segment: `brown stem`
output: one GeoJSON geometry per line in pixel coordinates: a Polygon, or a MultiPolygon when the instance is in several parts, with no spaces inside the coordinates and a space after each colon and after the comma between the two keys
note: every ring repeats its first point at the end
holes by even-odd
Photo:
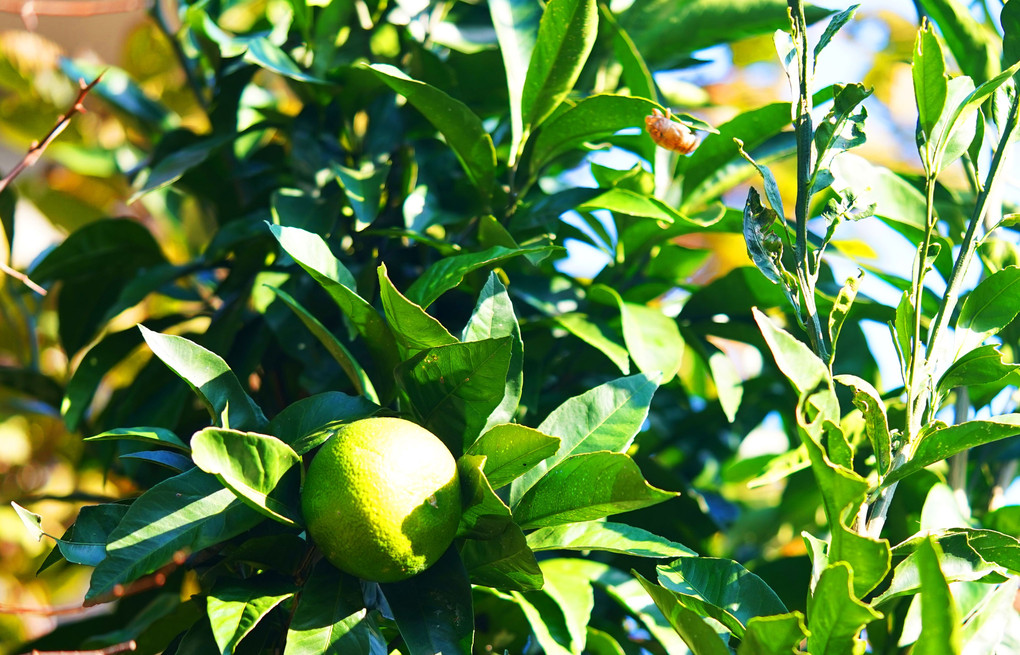
{"type": "Polygon", "coordinates": [[[32,650],[30,655],[113,655],[126,652],[132,652],[137,649],[137,645],[134,640],[130,640],[101,649],[83,650],[76,650],[70,651],[66,650],[56,651],[48,651],[32,650]]]}
{"type": "MultiPolygon", "coordinates": [[[[20,173],[37,162],[45,150],[67,127],[75,114],[86,112],[83,102],[87,95],[102,78],[102,73],[88,85],[83,80],[79,80],[80,90],[71,107],[59,118],[57,122],[47,135],[40,141],[33,143],[21,160],[0,180],[0,192],[1,194],[20,173]]],[[[26,275],[15,270],[4,264],[0,263],[0,271],[19,280],[31,289],[41,295],[46,295],[46,290],[34,282],[26,275]]],[[[0,0],[0,11],[3,11],[5,0],[0,0]]]]}

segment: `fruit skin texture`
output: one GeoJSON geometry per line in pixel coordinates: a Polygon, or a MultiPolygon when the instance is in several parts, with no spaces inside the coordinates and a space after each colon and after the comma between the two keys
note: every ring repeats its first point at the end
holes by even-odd
{"type": "Polygon", "coordinates": [[[364,419],[343,425],[321,448],[310,464],[301,494],[302,508],[310,537],[335,567],[364,579],[379,582],[396,582],[422,572],[437,561],[453,541],[461,515],[460,486],[455,459],[445,445],[432,433],[412,422],[397,418],[379,417],[364,419]]]}

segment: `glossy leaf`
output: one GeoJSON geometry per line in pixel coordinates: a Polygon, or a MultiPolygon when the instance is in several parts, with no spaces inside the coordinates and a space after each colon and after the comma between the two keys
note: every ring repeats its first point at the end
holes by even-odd
{"type": "Polygon", "coordinates": [[[596,285],[590,290],[590,294],[604,294],[612,298],[620,311],[624,337],[630,355],[643,373],[650,375],[661,374],[660,384],[668,383],[676,374],[682,364],[684,349],[684,342],[675,319],[665,315],[661,310],[656,307],[627,302],[612,288],[602,285],[596,285]]]}
{"type": "Polygon", "coordinates": [[[280,584],[267,584],[266,580],[257,576],[248,580],[227,582],[214,587],[206,600],[208,614],[216,642],[222,655],[229,655],[234,652],[239,642],[277,605],[293,596],[293,591],[280,584]]]}
{"type": "Polygon", "coordinates": [[[581,454],[568,457],[555,466],[528,491],[513,508],[514,518],[525,529],[543,527],[601,518],[609,515],[646,507],[668,500],[678,494],[661,490],[649,485],[632,459],[626,454],[602,451],[581,454]]]}
{"type": "Polygon", "coordinates": [[[56,540],[57,546],[40,568],[39,573],[60,559],[59,556],[72,563],[95,567],[106,557],[106,546],[110,535],[124,516],[128,509],[128,504],[112,503],[82,506],[75,521],[60,539],[56,540]]]}
{"type": "Polygon", "coordinates": [[[389,279],[385,265],[381,265],[378,270],[380,296],[386,317],[395,337],[408,353],[414,353],[434,347],[458,343],[457,339],[437,320],[425,312],[423,308],[410,300],[398,291],[389,279]]]}
{"type": "Polygon", "coordinates": [[[476,440],[493,410],[498,407],[504,396],[506,376],[511,355],[511,336],[436,347],[419,353],[399,366],[395,372],[397,382],[407,395],[421,425],[441,438],[454,454],[458,454],[476,440]]]}
{"type": "Polygon", "coordinates": [[[447,143],[456,155],[469,178],[484,199],[488,198],[492,191],[495,173],[496,156],[491,137],[485,130],[479,118],[463,103],[435,87],[410,78],[397,68],[383,63],[365,67],[394,91],[402,95],[431,122],[434,127],[444,136],[447,143]]]}
{"type": "Polygon", "coordinates": [[[214,353],[183,337],[157,333],[139,325],[144,338],[154,354],[199,395],[216,424],[235,429],[263,429],[267,422],[261,410],[244,390],[224,360],[214,353]]]}
{"type": "Polygon", "coordinates": [[[379,585],[389,605],[410,655],[432,655],[436,653],[450,653],[454,655],[468,655],[471,651],[473,630],[471,594],[467,573],[455,547],[451,547],[434,565],[422,573],[404,581],[379,585]]]}
{"type": "Polygon", "coordinates": [[[355,655],[387,655],[386,641],[364,606],[360,585],[355,577],[341,573],[323,559],[315,566],[295,600],[297,605],[287,630],[286,646],[283,655],[344,655],[348,653],[355,655]]]}
{"type": "Polygon", "coordinates": [[[94,570],[86,600],[95,599],[112,591],[117,584],[125,584],[156,570],[172,561],[177,554],[196,552],[247,531],[264,518],[248,507],[230,490],[223,487],[216,478],[196,468],[158,483],[133,502],[124,517],[110,536],[106,557],[94,570]]]}
{"type": "Polygon", "coordinates": [[[286,525],[297,526],[301,524],[300,510],[297,505],[296,489],[291,489],[290,499],[282,493],[272,494],[290,468],[301,464],[301,457],[287,444],[276,437],[256,433],[214,428],[207,428],[196,433],[191,440],[192,456],[197,466],[208,473],[212,474],[243,501],[257,511],[286,525]]]}
{"type": "Polygon", "coordinates": [[[554,321],[569,332],[606,355],[623,375],[630,374],[630,359],[629,354],[619,335],[611,332],[609,327],[589,316],[574,312],[552,316],[554,321]]]}
{"type": "Polygon", "coordinates": [[[510,165],[514,164],[524,137],[524,129],[522,97],[529,64],[537,37],[541,18],[543,13],[542,6],[535,0],[494,0],[488,4],[506,74],[512,130],[512,139],[510,149],[510,165]]]}
{"type": "Polygon", "coordinates": [[[885,405],[878,391],[868,382],[856,376],[850,375],[837,375],[835,380],[851,388],[854,394],[853,399],[854,406],[861,412],[865,419],[866,433],[876,456],[880,476],[887,473],[892,461],[892,440],[885,405]]]}
{"type": "Polygon", "coordinates": [[[521,99],[522,119],[526,129],[541,124],[557,107],[572,89],[595,42],[598,24],[598,12],[595,0],[553,0],[547,4],[540,22],[538,33],[527,69],[521,99]]]}
{"type": "Polygon", "coordinates": [[[489,276],[462,334],[462,340],[466,342],[502,337],[511,337],[511,356],[509,361],[504,395],[501,403],[490,415],[487,422],[488,428],[511,421],[516,413],[520,401],[523,385],[523,344],[520,328],[509,294],[494,271],[489,276]]]}
{"type": "Polygon", "coordinates": [[[1020,434],[1020,414],[1006,414],[983,420],[974,420],[951,426],[937,423],[929,427],[920,434],[911,458],[901,466],[892,470],[883,481],[883,485],[888,485],[922,469],[927,466],[970,448],[1020,434]]]}
{"type": "Polygon", "coordinates": [[[770,349],[778,367],[801,395],[809,393],[819,389],[823,391],[822,417],[839,420],[839,408],[832,387],[827,366],[806,345],[775,325],[764,313],[754,307],[752,312],[766,342],[770,349]]]}
{"type": "Polygon", "coordinates": [[[742,639],[747,621],[756,616],[766,616],[786,613],[786,608],[772,589],[757,576],[751,573],[735,562],[726,559],[689,557],[679,559],[670,564],[657,567],[659,583],[676,596],[681,605],[703,617],[711,617],[719,621],[737,637],[742,639]]]}
{"type": "Polygon", "coordinates": [[[937,390],[939,394],[948,394],[955,387],[989,384],[1000,381],[1016,371],[1020,365],[1005,362],[1003,355],[995,344],[987,344],[976,348],[965,354],[950,366],[939,380],[937,384],[937,390]]]}
{"type": "Polygon", "coordinates": [[[683,605],[675,594],[664,588],[647,580],[635,571],[635,577],[676,632],[695,655],[726,655],[730,652],[722,638],[697,612],[683,605]]]}
{"type": "Polygon", "coordinates": [[[853,596],[852,570],[846,562],[837,562],[823,569],[808,599],[807,613],[809,630],[807,650],[814,655],[835,655],[839,653],[859,652],[864,647],[859,637],[860,630],[869,622],[882,618],[881,614],[853,596]]]}
{"type": "Polygon", "coordinates": [[[151,445],[160,445],[187,453],[191,452],[190,447],[179,438],[170,430],[163,428],[141,427],[137,428],[118,428],[85,438],[84,441],[127,440],[142,442],[151,445]]]}
{"type": "Polygon", "coordinates": [[[1014,319],[1020,310],[1020,268],[1011,266],[1003,269],[982,280],[966,297],[961,305],[956,327],[957,333],[957,353],[966,353],[978,346],[987,338],[996,334],[1014,319]]]}
{"type": "Polygon", "coordinates": [[[495,425],[485,432],[466,449],[466,454],[485,456],[484,472],[487,479],[494,489],[499,489],[525,473],[539,462],[555,454],[561,444],[559,439],[519,424],[512,423],[495,425]]]}
{"type": "Polygon", "coordinates": [[[266,431],[294,449],[299,455],[303,455],[326,440],[332,433],[332,429],[343,422],[350,422],[374,416],[380,409],[377,405],[360,396],[351,396],[338,392],[326,392],[296,401],[285,408],[270,421],[266,431]]]}
{"type": "Polygon", "coordinates": [[[541,588],[543,583],[542,573],[534,554],[528,545],[521,529],[513,520],[509,509],[495,493],[482,472],[484,460],[481,456],[465,455],[458,460],[464,506],[457,537],[465,538],[460,546],[461,557],[473,583],[509,590],[525,591],[541,588]]]}
{"type": "Polygon", "coordinates": [[[384,184],[390,169],[389,164],[365,164],[359,169],[348,168],[334,163],[333,170],[340,185],[344,190],[349,204],[357,219],[355,229],[359,231],[371,225],[379,214],[384,184]]]}
{"type": "Polygon", "coordinates": [[[804,615],[796,611],[790,613],[771,616],[759,616],[751,618],[747,623],[745,635],[737,651],[737,655],[794,655],[801,652],[800,646],[808,634],[804,615]]]}
{"type": "Polygon", "coordinates": [[[814,63],[817,64],[818,57],[821,53],[828,45],[833,37],[841,30],[843,26],[853,19],[856,12],[860,5],[853,5],[832,17],[827,25],[825,30],[814,47],[813,54],[814,63]]]}
{"type": "Polygon", "coordinates": [[[482,251],[447,257],[435,263],[417,278],[407,290],[407,297],[424,308],[428,307],[444,293],[458,286],[466,274],[517,256],[549,251],[555,249],[551,246],[538,246],[514,249],[501,246],[495,246],[482,251]]]}
{"type": "Polygon", "coordinates": [[[561,445],[556,454],[544,460],[512,483],[510,496],[511,507],[515,508],[527,491],[550,470],[569,456],[605,450],[621,452],[628,448],[645,421],[653,394],[658,387],[657,376],[642,374],[611,381],[566,401],[551,413],[538,427],[538,431],[561,439],[561,445]]]}
{"type": "Polygon", "coordinates": [[[594,604],[594,592],[592,584],[583,577],[583,563],[578,566],[578,560],[562,558],[558,559],[544,560],[541,564],[541,570],[545,581],[542,592],[549,596],[563,612],[565,627],[570,637],[571,651],[576,653],[584,649],[586,637],[586,627],[591,621],[594,604]]]}
{"type": "Polygon", "coordinates": [[[922,631],[912,651],[918,655],[948,655],[961,653],[961,642],[959,628],[960,619],[953,596],[940,567],[940,550],[932,538],[928,538],[921,542],[916,552],[921,586],[921,599],[922,631]]]}
{"type": "Polygon", "coordinates": [[[697,556],[695,552],[684,546],[640,528],[624,524],[605,521],[587,521],[537,529],[527,535],[527,543],[533,551],[553,550],[604,551],[641,557],[660,558],[671,558],[697,556]]]}
{"type": "Polygon", "coordinates": [[[918,122],[920,130],[929,142],[935,125],[943,111],[947,93],[947,84],[945,63],[941,47],[932,27],[929,23],[919,30],[914,44],[912,73],[915,99],[918,110],[918,122]]]}
{"type": "Polygon", "coordinates": [[[178,474],[195,466],[191,458],[173,451],[163,450],[157,450],[155,451],[145,451],[120,454],[120,460],[127,459],[148,462],[171,470],[178,474]]]}
{"type": "Polygon", "coordinates": [[[588,140],[608,137],[625,128],[644,127],[644,117],[650,114],[652,109],[663,109],[659,104],[643,98],[608,94],[598,94],[584,98],[575,105],[554,116],[535,133],[530,162],[531,174],[535,174],[545,165],[574,146],[588,140]]]}
{"type": "Polygon", "coordinates": [[[328,81],[309,74],[301,70],[295,62],[282,50],[265,37],[251,39],[247,44],[246,60],[268,70],[283,76],[297,81],[315,84],[329,84],[328,81]]]}

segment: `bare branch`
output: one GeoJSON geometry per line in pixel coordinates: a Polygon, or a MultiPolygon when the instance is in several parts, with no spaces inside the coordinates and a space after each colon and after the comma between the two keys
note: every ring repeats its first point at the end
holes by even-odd
{"type": "Polygon", "coordinates": [[[133,639],[125,642],[101,649],[87,650],[78,650],[68,651],[64,650],[58,651],[43,651],[35,650],[31,651],[31,655],[113,655],[126,652],[134,652],[137,648],[137,644],[133,639]]]}

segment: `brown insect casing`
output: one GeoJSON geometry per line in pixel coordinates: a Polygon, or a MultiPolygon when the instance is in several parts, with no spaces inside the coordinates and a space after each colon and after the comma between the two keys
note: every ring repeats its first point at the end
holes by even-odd
{"type": "Polygon", "coordinates": [[[689,154],[698,146],[698,139],[686,125],[672,120],[667,110],[665,115],[657,109],[653,108],[652,114],[645,117],[646,129],[653,141],[659,146],[669,150],[683,154],[689,154]]]}

